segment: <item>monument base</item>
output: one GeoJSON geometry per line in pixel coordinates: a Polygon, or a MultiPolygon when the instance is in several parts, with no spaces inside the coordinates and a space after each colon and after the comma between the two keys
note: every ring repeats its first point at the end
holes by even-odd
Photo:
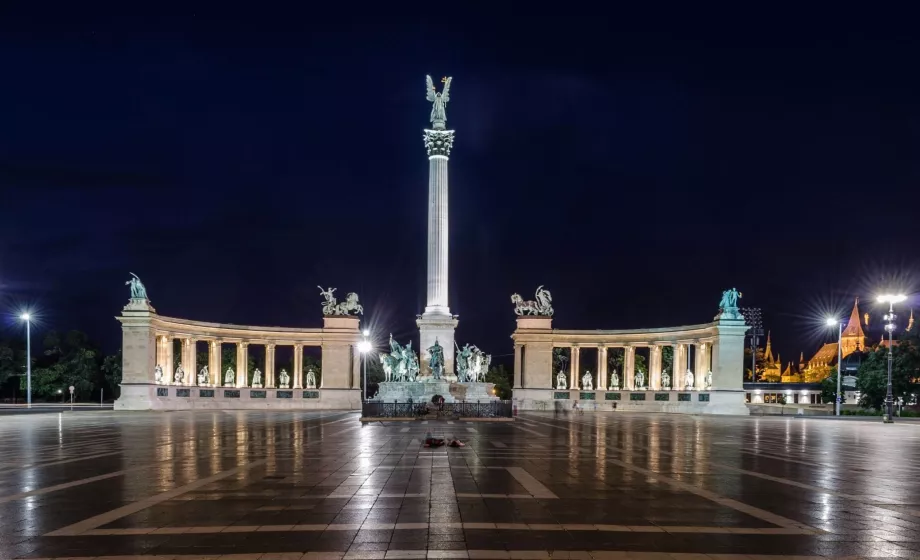
{"type": "Polygon", "coordinates": [[[572,411],[574,402],[578,402],[578,408],[584,411],[611,412],[615,411],[721,415],[749,415],[750,411],[744,403],[744,391],[653,391],[595,390],[513,389],[513,398],[519,410],[548,411],[572,411]]]}
{"type": "Polygon", "coordinates": [[[361,409],[361,389],[272,389],[221,387],[208,388],[192,386],[144,384],[121,384],[121,396],[115,401],[114,410],[165,410],[357,410],[361,409]]]}
{"type": "Polygon", "coordinates": [[[498,399],[493,393],[494,383],[460,383],[443,380],[427,380],[416,382],[383,382],[379,384],[378,392],[371,400],[377,402],[391,403],[396,402],[407,402],[411,399],[414,403],[431,403],[434,396],[439,395],[448,403],[463,402],[483,402],[498,399]]]}

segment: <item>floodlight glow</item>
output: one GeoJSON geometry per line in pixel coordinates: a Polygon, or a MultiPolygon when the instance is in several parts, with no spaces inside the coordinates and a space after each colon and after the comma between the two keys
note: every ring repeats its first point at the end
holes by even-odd
{"type": "Polygon", "coordinates": [[[20,319],[25,321],[29,321],[30,319],[30,314],[28,313],[23,313],[20,315],[20,319]]]}
{"type": "Polygon", "coordinates": [[[886,294],[882,295],[879,295],[877,299],[879,303],[897,303],[905,301],[907,298],[907,296],[903,294],[896,294],[898,295],[890,294],[886,294]]]}
{"type": "Polygon", "coordinates": [[[829,318],[826,320],[826,324],[829,326],[835,326],[838,324],[838,320],[835,318],[829,318]]]}
{"type": "Polygon", "coordinates": [[[371,349],[371,345],[369,341],[364,340],[359,342],[357,346],[358,350],[362,353],[366,353],[370,351],[371,349]]]}
{"type": "Polygon", "coordinates": [[[368,337],[370,333],[370,331],[366,329],[362,332],[363,336],[368,337]]]}

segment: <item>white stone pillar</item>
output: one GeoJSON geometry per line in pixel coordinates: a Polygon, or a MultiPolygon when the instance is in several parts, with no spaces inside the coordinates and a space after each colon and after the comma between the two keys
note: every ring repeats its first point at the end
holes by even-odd
{"type": "Polygon", "coordinates": [[[275,388],[275,381],[276,377],[275,366],[275,343],[267,343],[265,346],[265,388],[275,388]]]}
{"type": "Polygon", "coordinates": [[[569,389],[572,390],[578,390],[580,386],[578,377],[579,375],[580,349],[576,343],[571,346],[570,380],[569,389]]]}
{"type": "Polygon", "coordinates": [[[166,336],[167,345],[166,343],[164,363],[163,365],[162,363],[164,379],[164,384],[170,384],[174,382],[173,375],[174,377],[174,341],[171,335],[166,336]]]}
{"type": "Polygon", "coordinates": [[[293,389],[301,389],[303,386],[303,344],[294,344],[293,348],[294,352],[293,363],[293,389]]]}
{"type": "Polygon", "coordinates": [[[121,316],[117,317],[122,326],[122,367],[121,394],[114,404],[117,410],[149,410],[153,408],[155,390],[153,386],[155,378],[155,368],[157,360],[157,337],[153,325],[157,313],[146,299],[132,298],[124,308],[121,316]]]}
{"type": "Polygon", "coordinates": [[[605,390],[607,386],[607,347],[601,343],[598,347],[597,365],[596,376],[596,388],[599,390],[605,390]]]}
{"type": "Polygon", "coordinates": [[[184,376],[181,382],[184,385],[192,385],[197,373],[195,370],[196,364],[196,341],[188,337],[182,339],[182,348],[183,352],[182,359],[182,367],[184,372],[184,376]]]}
{"type": "Polygon", "coordinates": [[[209,365],[210,383],[214,386],[220,386],[221,377],[222,355],[222,342],[219,340],[209,341],[209,365]]]}
{"type": "Polygon", "coordinates": [[[236,379],[236,386],[240,388],[248,386],[248,347],[249,343],[244,341],[237,342],[237,356],[236,379]]]}
{"type": "Polygon", "coordinates": [[[686,386],[686,380],[685,376],[686,370],[686,358],[684,352],[684,345],[678,343],[673,345],[673,356],[672,360],[673,366],[672,381],[678,390],[684,390],[686,386]]]}
{"type": "Polygon", "coordinates": [[[635,347],[630,345],[624,348],[624,388],[631,391],[636,389],[635,384],[635,347]]]}
{"type": "Polygon", "coordinates": [[[523,346],[519,344],[514,344],[514,373],[513,388],[522,388],[522,354],[523,346]]]}
{"type": "Polygon", "coordinates": [[[705,377],[712,368],[711,363],[711,358],[712,346],[711,342],[703,342],[698,346],[699,370],[701,372],[703,381],[698,387],[705,388],[705,377]]]}
{"type": "Polygon", "coordinates": [[[662,367],[662,348],[658,345],[649,345],[649,379],[650,381],[649,388],[653,390],[660,390],[662,387],[661,379],[662,367]]]}

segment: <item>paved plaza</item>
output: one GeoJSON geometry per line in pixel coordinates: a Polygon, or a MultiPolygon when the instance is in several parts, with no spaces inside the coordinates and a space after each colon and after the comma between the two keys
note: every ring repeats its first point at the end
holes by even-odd
{"type": "Polygon", "coordinates": [[[555,416],[547,413],[526,414],[513,422],[440,421],[360,424],[356,413],[235,411],[152,413],[85,412],[0,417],[0,558],[131,557],[271,559],[510,558],[748,558],[758,555],[812,557],[920,557],[920,424],[883,425],[876,422],[613,413],[555,416]],[[467,441],[468,447],[427,449],[422,446],[426,431],[467,441]]]}

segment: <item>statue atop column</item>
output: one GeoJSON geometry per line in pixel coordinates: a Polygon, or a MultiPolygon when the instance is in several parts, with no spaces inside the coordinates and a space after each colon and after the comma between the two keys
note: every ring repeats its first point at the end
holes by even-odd
{"type": "Polygon", "coordinates": [[[140,299],[145,300],[149,299],[145,287],[137,275],[132,272],[130,273],[132,278],[124,284],[130,286],[131,299],[140,299]]]}
{"type": "Polygon", "coordinates": [[[426,100],[432,103],[432,109],[430,117],[430,121],[434,129],[442,129],[446,128],[446,105],[449,101],[449,91],[452,79],[451,77],[444,77],[441,81],[444,85],[442,92],[438,93],[430,75],[426,75],[426,100]]]}
{"type": "Polygon", "coordinates": [[[559,371],[556,377],[556,390],[563,390],[567,389],[567,382],[565,373],[563,371],[559,371]]]}
{"type": "Polygon", "coordinates": [[[517,293],[511,294],[511,301],[515,306],[514,311],[516,315],[521,316],[527,315],[552,317],[554,312],[551,293],[541,285],[537,289],[535,295],[535,300],[526,301],[517,293]]]}
{"type": "Polygon", "coordinates": [[[719,306],[719,313],[716,317],[716,319],[740,320],[744,319],[738,307],[738,300],[743,295],[734,288],[723,291],[722,297],[719,306]]]}
{"type": "Polygon", "coordinates": [[[320,286],[318,286],[324,298],[322,310],[324,315],[329,316],[343,316],[363,314],[363,307],[359,302],[359,298],[357,293],[353,292],[348,293],[345,301],[339,303],[334,295],[336,288],[331,287],[324,289],[320,286]]]}
{"type": "Polygon", "coordinates": [[[439,343],[436,337],[434,344],[426,350],[429,352],[429,366],[431,374],[434,379],[441,379],[444,373],[444,361],[443,348],[439,343]]]}

